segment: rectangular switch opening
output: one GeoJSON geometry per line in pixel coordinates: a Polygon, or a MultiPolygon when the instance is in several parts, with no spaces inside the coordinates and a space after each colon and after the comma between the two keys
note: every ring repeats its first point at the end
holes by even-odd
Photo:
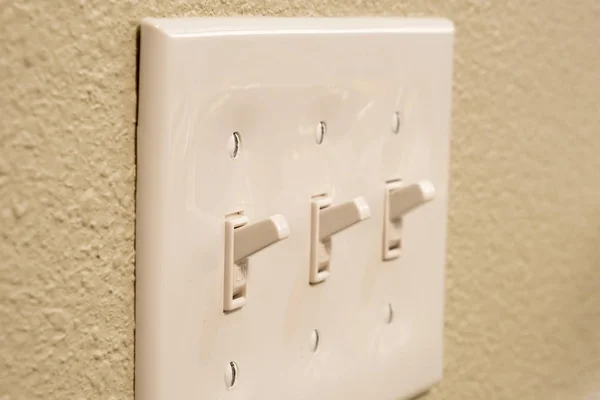
{"type": "Polygon", "coordinates": [[[402,220],[391,220],[389,214],[389,196],[392,190],[401,186],[402,179],[391,179],[386,181],[385,190],[384,206],[383,237],[383,260],[392,260],[400,256],[402,245],[401,233],[402,225],[402,220]]]}
{"type": "Polygon", "coordinates": [[[388,243],[388,248],[391,252],[391,250],[401,249],[401,240],[397,239],[399,240],[393,240],[388,243]]]}
{"type": "Polygon", "coordinates": [[[235,269],[234,282],[234,290],[232,298],[234,300],[241,298],[246,298],[246,281],[248,268],[248,260],[245,260],[241,263],[233,265],[235,269]]]}
{"type": "Polygon", "coordinates": [[[311,230],[310,263],[310,270],[309,283],[312,285],[322,282],[329,276],[330,264],[331,242],[331,238],[324,238],[322,241],[319,237],[320,227],[320,214],[321,210],[325,209],[331,205],[331,197],[326,193],[321,193],[311,197],[311,230]]]}
{"type": "Polygon", "coordinates": [[[323,241],[318,245],[321,247],[320,257],[323,257],[318,260],[318,272],[320,273],[325,271],[329,271],[330,267],[331,245],[331,238],[323,241]]]}
{"type": "Polygon", "coordinates": [[[235,293],[234,294],[232,298],[234,300],[242,298],[245,298],[246,296],[245,291],[245,287],[244,289],[239,291],[235,293]]]}
{"type": "Polygon", "coordinates": [[[237,263],[234,260],[234,234],[235,230],[246,225],[248,221],[243,212],[239,211],[225,215],[225,245],[224,280],[224,301],[223,312],[228,313],[234,311],[243,306],[246,300],[246,282],[247,260],[243,260],[237,263]]]}

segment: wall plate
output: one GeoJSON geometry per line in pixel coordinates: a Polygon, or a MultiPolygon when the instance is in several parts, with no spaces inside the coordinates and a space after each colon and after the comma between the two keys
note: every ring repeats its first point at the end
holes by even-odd
{"type": "Polygon", "coordinates": [[[446,230],[453,25],[446,20],[381,18],[337,19],[198,18],[194,19],[147,19],[141,26],[141,45],[138,140],[136,311],[136,397],[141,400],[206,399],[399,399],[417,394],[441,379],[443,366],[443,278],[446,230]],[[289,223],[289,237],[252,256],[247,271],[245,304],[234,312],[223,312],[225,218],[237,212],[252,223],[280,213],[289,223]],[[309,285],[312,198],[326,194],[334,205],[362,197],[370,209],[370,217],[331,237],[329,277],[321,283],[309,285]],[[435,186],[435,199],[402,219],[402,254],[389,262],[382,259],[386,182],[397,180],[409,184],[425,179],[435,186]],[[321,120],[327,127],[320,141],[321,120]]]}

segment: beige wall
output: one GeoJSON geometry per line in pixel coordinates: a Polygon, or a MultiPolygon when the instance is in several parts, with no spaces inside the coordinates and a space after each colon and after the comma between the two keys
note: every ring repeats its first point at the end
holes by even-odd
{"type": "Polygon", "coordinates": [[[452,149],[450,227],[447,277],[445,379],[427,399],[579,399],[600,389],[600,3],[596,1],[529,1],[473,0],[469,1],[321,0],[203,0],[123,1],[111,0],[0,0],[0,400],[129,399],[133,398],[135,125],[136,117],[136,27],[143,16],[260,14],[269,15],[410,15],[445,16],[455,21],[457,29],[452,149]]]}

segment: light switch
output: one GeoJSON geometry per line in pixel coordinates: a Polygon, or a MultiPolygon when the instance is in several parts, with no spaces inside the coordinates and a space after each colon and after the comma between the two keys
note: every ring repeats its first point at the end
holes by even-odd
{"type": "Polygon", "coordinates": [[[330,271],[332,244],[332,236],[370,217],[370,211],[365,199],[360,197],[339,205],[332,205],[332,198],[328,196],[318,196],[312,200],[311,207],[311,239],[310,262],[310,273],[309,280],[312,285],[324,281],[329,276],[330,271]]]}
{"type": "Polygon", "coordinates": [[[136,241],[136,310],[135,393],[142,400],[205,399],[330,400],[403,399],[417,395],[443,379],[444,279],[454,29],[450,21],[439,19],[382,18],[235,18],[146,19],[141,25],[137,132],[136,241]],[[387,188],[385,183],[399,177],[402,182],[387,188]],[[415,210],[434,195],[436,199],[415,210]]]}
{"type": "Polygon", "coordinates": [[[225,225],[225,255],[224,278],[224,311],[232,311],[243,306],[246,301],[246,278],[248,273],[249,263],[248,258],[254,254],[288,237],[290,232],[286,219],[281,215],[275,215],[267,219],[248,225],[248,218],[240,214],[235,214],[226,218],[225,225]]]}
{"type": "Polygon", "coordinates": [[[384,219],[383,259],[387,261],[397,258],[401,254],[402,240],[401,232],[402,226],[402,220],[405,215],[422,205],[434,199],[435,189],[432,183],[426,179],[415,184],[405,185],[400,181],[394,181],[387,184],[385,192],[384,219]]]}

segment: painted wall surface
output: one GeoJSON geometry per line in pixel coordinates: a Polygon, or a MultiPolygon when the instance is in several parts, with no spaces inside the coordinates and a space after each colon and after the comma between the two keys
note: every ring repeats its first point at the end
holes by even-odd
{"type": "Polygon", "coordinates": [[[143,16],[254,14],[258,15],[317,16],[394,15],[441,16],[454,20],[457,29],[454,92],[450,214],[447,275],[445,379],[426,399],[581,399],[600,391],[600,41],[600,3],[595,0],[566,1],[476,0],[465,1],[327,0],[178,0],[160,1],[54,0],[50,1],[0,0],[0,400],[133,399],[134,366],[134,261],[136,78],[137,25],[143,16]]]}

